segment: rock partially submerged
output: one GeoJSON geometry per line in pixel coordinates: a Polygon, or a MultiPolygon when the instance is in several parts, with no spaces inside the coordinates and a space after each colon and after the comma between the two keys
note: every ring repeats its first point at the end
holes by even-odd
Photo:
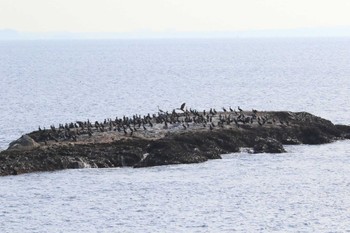
{"type": "Polygon", "coordinates": [[[134,167],[144,167],[173,164],[196,163],[202,162],[212,159],[221,159],[221,154],[238,152],[242,147],[252,148],[255,153],[284,153],[283,144],[317,144],[328,143],[339,139],[350,138],[350,127],[343,125],[334,125],[329,121],[305,112],[294,113],[290,112],[229,112],[209,113],[192,111],[188,112],[182,113],[163,113],[156,116],[143,118],[139,123],[127,119],[121,120],[110,120],[92,125],[91,123],[83,123],[67,125],[62,129],[53,127],[49,130],[41,130],[30,133],[11,143],[8,150],[0,152],[0,175],[8,175],[39,171],[51,171],[63,169],[86,168],[100,168],[129,166],[134,167]]]}
{"type": "Polygon", "coordinates": [[[273,138],[268,137],[266,138],[258,138],[256,139],[256,143],[253,148],[255,154],[256,153],[282,153],[286,152],[281,142],[273,138]]]}

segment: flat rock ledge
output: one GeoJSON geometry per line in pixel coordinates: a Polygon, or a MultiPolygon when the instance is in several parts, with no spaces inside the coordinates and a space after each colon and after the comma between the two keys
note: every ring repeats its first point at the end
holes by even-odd
{"type": "MultiPolygon", "coordinates": [[[[242,147],[252,148],[253,153],[281,153],[286,152],[282,145],[311,144],[318,144],[329,143],[335,140],[350,139],[350,126],[342,125],[335,125],[329,121],[305,112],[261,112],[257,113],[249,112],[241,112],[240,122],[238,113],[220,112],[212,116],[211,123],[203,124],[196,121],[188,121],[183,124],[170,123],[167,125],[155,118],[152,127],[143,127],[143,131],[135,129],[130,134],[111,129],[110,131],[96,127],[96,132],[88,131],[89,135],[83,133],[82,129],[76,127],[75,132],[81,130],[79,134],[69,139],[62,139],[52,136],[56,129],[37,131],[24,135],[19,139],[11,143],[8,149],[0,152],[0,175],[15,175],[25,173],[43,171],[51,171],[65,169],[88,168],[134,167],[136,168],[163,165],[197,163],[204,162],[210,159],[221,159],[221,154],[239,152],[242,147]]],[[[178,114],[178,121],[188,116],[178,114]]],[[[204,114],[198,112],[194,115],[204,114]]]]}

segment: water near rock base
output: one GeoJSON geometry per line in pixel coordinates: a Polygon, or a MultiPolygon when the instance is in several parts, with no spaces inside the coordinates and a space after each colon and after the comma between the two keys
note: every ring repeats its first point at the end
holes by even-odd
{"type": "Polygon", "coordinates": [[[249,154],[243,153],[224,155],[222,160],[212,160],[202,164],[167,166],[139,169],[126,168],[69,170],[49,173],[38,173],[15,176],[2,177],[0,191],[0,229],[4,232],[175,232],[231,232],[235,231],[250,232],[297,232],[343,232],[350,231],[350,218],[349,214],[350,204],[350,182],[348,178],[350,171],[350,141],[342,141],[326,145],[314,146],[287,146],[288,154],[249,154]]]}

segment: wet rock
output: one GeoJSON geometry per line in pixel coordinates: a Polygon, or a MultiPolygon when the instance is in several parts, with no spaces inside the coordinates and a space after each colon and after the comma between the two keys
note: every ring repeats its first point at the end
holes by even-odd
{"type": "Polygon", "coordinates": [[[329,135],[341,136],[339,134],[331,132],[328,134],[327,134],[323,131],[328,129],[325,127],[320,128],[315,126],[307,126],[300,129],[300,139],[303,144],[308,144],[313,145],[320,144],[329,143],[332,141],[333,137],[329,137],[329,135]]]}
{"type": "Polygon", "coordinates": [[[253,148],[254,153],[282,153],[286,152],[284,148],[283,147],[282,143],[273,138],[267,137],[269,138],[258,138],[256,141],[256,143],[253,148]]]}
{"type": "Polygon", "coordinates": [[[89,164],[85,162],[80,158],[71,158],[66,162],[68,162],[66,166],[67,166],[68,169],[76,169],[87,168],[91,168],[90,164],[89,164]]]}
{"type": "Polygon", "coordinates": [[[336,128],[340,131],[341,131],[341,138],[348,139],[350,139],[350,125],[335,125],[336,128]]]}
{"type": "MultiPolygon", "coordinates": [[[[201,153],[198,148],[196,148],[194,144],[168,139],[157,140],[151,143],[147,150],[147,156],[133,167],[144,167],[162,165],[177,164],[194,163],[203,162],[209,160],[205,153],[201,153]]],[[[219,154],[217,158],[220,158],[219,154]]]]}
{"type": "Polygon", "coordinates": [[[296,138],[288,137],[282,140],[282,144],[287,145],[296,145],[303,144],[296,138]]]}

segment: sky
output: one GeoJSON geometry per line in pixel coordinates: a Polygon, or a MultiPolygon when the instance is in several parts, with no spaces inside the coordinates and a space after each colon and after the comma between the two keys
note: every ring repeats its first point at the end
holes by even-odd
{"type": "Polygon", "coordinates": [[[156,32],[206,32],[285,29],[350,26],[350,0],[0,0],[0,29],[11,29],[26,32],[75,32],[79,33],[90,32],[104,32],[126,33],[139,31],[156,32]]]}

